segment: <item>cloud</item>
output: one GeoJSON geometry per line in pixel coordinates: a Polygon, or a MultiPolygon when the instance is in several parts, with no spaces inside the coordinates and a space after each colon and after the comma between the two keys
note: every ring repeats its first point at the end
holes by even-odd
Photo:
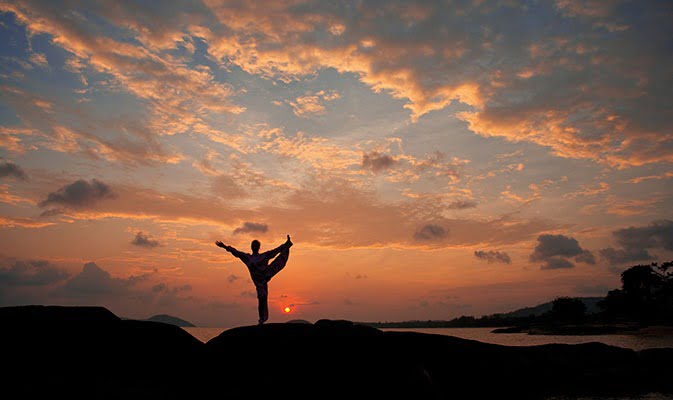
{"type": "Polygon", "coordinates": [[[58,205],[78,209],[91,207],[102,200],[114,198],[117,196],[108,185],[94,178],[90,183],[81,179],[70,184],[66,185],[54,192],[48,194],[47,198],[39,203],[40,207],[46,207],[52,205],[58,205]]]}
{"type": "Polygon", "coordinates": [[[27,175],[23,169],[19,166],[11,162],[7,161],[0,161],[0,178],[11,177],[21,180],[27,180],[27,175]]]}
{"type": "Polygon", "coordinates": [[[230,285],[231,284],[240,279],[241,279],[241,277],[236,275],[232,275],[234,274],[227,276],[227,281],[230,285]]]}
{"type": "Polygon", "coordinates": [[[437,151],[433,152],[422,157],[415,157],[408,155],[401,155],[397,157],[396,162],[405,163],[397,169],[401,170],[394,178],[398,181],[413,182],[419,180],[420,176],[424,175],[432,178],[447,179],[452,183],[457,183],[460,179],[461,168],[471,161],[455,157],[448,157],[447,154],[437,151]]]}
{"type": "Polygon", "coordinates": [[[33,219],[29,218],[16,218],[6,217],[0,216],[0,227],[17,227],[39,229],[48,226],[54,225],[54,222],[37,221],[33,219]]]}
{"type": "Polygon", "coordinates": [[[364,153],[362,157],[362,161],[361,165],[363,169],[371,170],[372,172],[377,173],[387,169],[391,167],[396,163],[395,159],[391,156],[386,154],[382,154],[376,151],[373,151],[369,153],[364,153]]]}
{"type": "Polygon", "coordinates": [[[43,68],[48,67],[48,62],[46,57],[45,54],[41,53],[32,53],[29,57],[30,62],[38,66],[43,68]]]}
{"type": "Polygon", "coordinates": [[[151,290],[155,293],[161,293],[170,296],[174,296],[182,292],[189,292],[192,290],[192,286],[188,284],[183,285],[175,287],[170,287],[166,284],[162,282],[153,286],[151,290]]]}
{"type": "Polygon", "coordinates": [[[214,193],[226,199],[235,199],[242,198],[246,196],[246,192],[239,182],[229,175],[220,175],[212,179],[211,187],[214,193]]]}
{"type": "Polygon", "coordinates": [[[292,189],[288,189],[282,202],[272,202],[251,208],[242,208],[228,201],[206,196],[158,191],[131,185],[115,184],[114,189],[118,196],[114,201],[101,202],[93,209],[66,209],[64,216],[74,220],[83,220],[118,218],[134,221],[151,221],[155,223],[169,223],[187,226],[211,226],[217,229],[233,230],[232,221],[261,221],[279,231],[292,233],[303,242],[318,246],[339,248],[397,246],[402,247],[462,247],[466,245],[499,246],[527,241],[541,233],[564,226],[542,218],[522,218],[514,215],[474,218],[451,218],[444,216],[446,205],[431,199],[406,199],[398,201],[383,201],[374,190],[340,178],[315,176],[292,189]],[[412,234],[418,231],[421,237],[435,238],[433,240],[419,240],[412,234]],[[421,230],[428,222],[441,228],[421,230]],[[442,228],[446,235],[439,239],[442,228]]]}
{"type": "MultiPolygon", "coordinates": [[[[472,1],[448,6],[443,1],[336,4],[313,1],[300,8],[292,2],[265,4],[208,0],[166,12],[165,7],[153,4],[141,8],[125,2],[106,8],[95,2],[80,3],[76,9],[55,3],[24,0],[2,3],[1,10],[15,14],[31,35],[49,34],[53,42],[72,55],[72,70],[82,75],[89,69],[110,78],[113,89],[120,89],[140,100],[149,110],[145,125],[153,135],[185,133],[198,124],[209,125],[209,116],[219,113],[240,114],[245,108],[232,102],[238,91],[217,78],[212,66],[195,63],[194,50],[197,43],[203,43],[208,56],[224,71],[234,66],[247,73],[287,84],[329,69],[356,77],[372,90],[402,100],[413,122],[433,111],[455,112],[452,103],[470,111],[453,114],[467,122],[471,130],[480,135],[535,143],[562,157],[589,159],[617,167],[672,161],[673,141],[668,134],[673,126],[669,103],[673,60],[669,56],[672,12],[666,0],[633,3],[561,0],[536,4],[534,9],[498,0],[472,1]],[[530,26],[531,19],[544,28],[535,35],[521,35],[521,27],[530,26]],[[484,29],[463,30],[464,20],[484,29]],[[121,31],[127,40],[117,40],[107,33],[121,31]]],[[[304,94],[294,101],[298,108],[321,112],[327,91],[304,94]]],[[[150,155],[157,141],[141,140],[150,155]]]]}
{"type": "Polygon", "coordinates": [[[165,283],[161,283],[154,285],[151,290],[155,293],[160,293],[165,291],[167,287],[165,283]]]}
{"type": "Polygon", "coordinates": [[[95,299],[110,296],[122,296],[131,294],[133,287],[147,278],[147,275],[131,276],[127,278],[114,278],[106,271],[93,262],[89,262],[83,265],[82,271],[68,280],[58,292],[58,294],[66,297],[85,298],[95,299]]]}
{"type": "Polygon", "coordinates": [[[296,116],[305,118],[314,115],[324,115],[326,110],[323,104],[326,101],[334,100],[340,98],[340,94],[335,91],[326,91],[322,90],[315,93],[301,96],[292,101],[287,102],[293,107],[293,112],[296,116]]]}
{"type": "Polygon", "coordinates": [[[243,225],[234,229],[233,234],[250,233],[264,233],[268,231],[268,225],[263,223],[246,222],[245,221],[243,225]]]}
{"type": "Polygon", "coordinates": [[[669,251],[673,251],[673,221],[664,219],[665,220],[656,220],[645,226],[624,228],[612,232],[613,237],[617,240],[617,248],[609,247],[600,250],[600,255],[611,264],[620,264],[630,262],[651,260],[657,258],[648,251],[651,249],[660,249],[669,251]]]}
{"type": "MultiPolygon", "coordinates": [[[[169,16],[159,7],[140,8],[120,2],[119,7],[104,7],[90,3],[71,7],[27,0],[0,4],[0,10],[15,13],[18,22],[26,26],[29,35],[50,34],[53,43],[67,51],[66,69],[82,78],[86,88],[89,74],[101,74],[105,79],[94,87],[107,91],[122,92],[138,101],[137,105],[147,109],[138,116],[131,116],[131,120],[117,123],[117,129],[110,129],[110,122],[94,117],[98,130],[109,130],[109,135],[90,134],[90,129],[80,130],[66,118],[68,125],[64,127],[73,133],[70,149],[88,151],[93,155],[144,162],[154,161],[175,162],[175,156],[167,153],[156,137],[186,132],[196,124],[204,122],[209,113],[241,113],[244,109],[231,103],[229,99],[235,93],[230,85],[216,79],[210,68],[203,65],[189,66],[191,59],[170,51],[177,47],[176,40],[186,46],[193,42],[193,38],[187,38],[179,31],[186,24],[196,23],[195,14],[186,11],[175,13],[187,19],[178,24],[179,17],[166,21],[169,16]],[[108,32],[123,32],[122,37],[131,37],[135,40],[119,40],[108,32]],[[93,142],[93,146],[83,150],[81,141],[93,142]],[[159,33],[154,29],[164,29],[172,24],[171,32],[163,31],[159,33]],[[72,19],[71,13],[75,13],[80,17],[72,19]],[[167,39],[172,45],[165,46],[167,39]]],[[[79,107],[70,113],[80,117],[87,112],[79,107]]]]}
{"type": "Polygon", "coordinates": [[[577,240],[560,234],[556,235],[546,234],[538,236],[538,242],[533,252],[529,257],[531,262],[544,262],[540,269],[552,269],[571,268],[575,266],[569,259],[573,259],[577,262],[581,262],[591,264],[595,264],[595,259],[592,253],[588,250],[581,248],[577,240]]]}
{"type": "Polygon", "coordinates": [[[422,227],[414,233],[414,239],[421,241],[437,241],[443,239],[448,236],[448,230],[443,227],[439,225],[433,224],[427,224],[422,227]]]}
{"type": "Polygon", "coordinates": [[[4,260],[9,265],[0,267],[0,286],[8,286],[12,287],[27,286],[45,286],[61,282],[65,280],[69,277],[68,273],[58,268],[49,262],[42,260],[15,260],[11,262],[4,260]]]}
{"type": "Polygon", "coordinates": [[[152,248],[159,246],[161,244],[157,240],[153,239],[150,235],[143,234],[143,232],[139,231],[131,242],[131,244],[141,247],[152,248]]]}
{"type": "Polygon", "coordinates": [[[506,252],[490,250],[488,251],[479,250],[474,252],[475,257],[480,259],[485,260],[489,263],[499,263],[510,264],[511,262],[510,256],[506,252]]]}
{"type": "Polygon", "coordinates": [[[450,209],[459,210],[478,207],[476,206],[478,205],[475,201],[471,200],[457,200],[448,204],[447,208],[450,209]]]}

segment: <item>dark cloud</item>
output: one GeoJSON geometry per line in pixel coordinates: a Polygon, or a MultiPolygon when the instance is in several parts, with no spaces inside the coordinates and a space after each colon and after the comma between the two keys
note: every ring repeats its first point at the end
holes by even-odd
{"type": "Polygon", "coordinates": [[[146,235],[139,231],[131,242],[131,244],[142,247],[153,248],[158,246],[161,244],[157,240],[153,239],[150,235],[146,235]]]}
{"type": "Polygon", "coordinates": [[[49,194],[46,199],[38,204],[42,207],[53,205],[59,205],[74,208],[85,208],[90,207],[102,200],[116,197],[110,186],[94,178],[91,182],[80,179],[49,194]]]}
{"type": "Polygon", "coordinates": [[[166,290],[166,284],[162,283],[160,283],[152,287],[152,292],[156,293],[160,293],[166,290]]]}
{"type": "Polygon", "coordinates": [[[431,224],[427,224],[414,233],[414,238],[419,241],[435,241],[440,240],[448,236],[448,230],[439,225],[431,224]]]}
{"type": "Polygon", "coordinates": [[[452,202],[448,205],[449,210],[450,209],[457,209],[459,210],[464,209],[473,208],[477,207],[477,203],[475,201],[469,200],[460,200],[452,202]]]}
{"type": "Polygon", "coordinates": [[[256,292],[250,291],[243,291],[242,293],[241,291],[240,297],[249,298],[257,298],[256,292]]]}
{"type": "Polygon", "coordinates": [[[187,284],[180,286],[174,287],[170,287],[164,283],[160,283],[152,287],[152,293],[160,293],[164,295],[174,296],[182,292],[188,292],[192,290],[192,285],[187,284]]]}
{"type": "Polygon", "coordinates": [[[29,260],[27,261],[18,260],[10,262],[8,266],[0,267],[0,286],[10,286],[14,287],[23,286],[44,286],[63,281],[69,277],[68,273],[58,268],[49,262],[40,260],[29,260]]]}
{"type": "Polygon", "coordinates": [[[551,257],[545,260],[545,264],[540,267],[544,270],[559,269],[574,268],[575,265],[567,259],[562,257],[557,256],[555,257],[551,257]]]}
{"type": "Polygon", "coordinates": [[[249,233],[264,233],[268,231],[268,224],[250,222],[246,222],[240,227],[236,228],[233,232],[234,234],[249,233]]]}
{"type": "Polygon", "coordinates": [[[628,262],[645,261],[657,258],[648,251],[651,249],[660,249],[673,251],[673,221],[669,220],[652,221],[649,225],[638,227],[630,227],[617,230],[612,233],[617,242],[617,248],[610,247],[600,250],[600,255],[611,264],[619,264],[628,262]]]}
{"type": "Polygon", "coordinates": [[[369,277],[365,274],[357,274],[356,276],[355,274],[355,279],[358,280],[362,279],[366,279],[369,277]]]}
{"type": "MultiPolygon", "coordinates": [[[[78,297],[97,298],[111,295],[118,296],[128,295],[134,285],[146,279],[148,275],[133,276],[126,278],[114,278],[106,271],[93,262],[90,262],[85,264],[81,272],[66,282],[59,294],[69,297],[78,297]]],[[[155,285],[153,292],[157,287],[155,285]]]]}
{"type": "Polygon", "coordinates": [[[510,256],[506,252],[496,251],[491,250],[487,251],[480,250],[473,253],[477,258],[485,260],[489,263],[499,263],[510,264],[511,262],[510,256]]]}
{"type": "Polygon", "coordinates": [[[390,155],[380,153],[376,151],[372,151],[369,153],[364,153],[362,159],[361,167],[364,169],[370,170],[375,173],[377,173],[387,169],[391,167],[395,164],[396,160],[390,155]]]}
{"type": "Polygon", "coordinates": [[[27,180],[27,175],[23,169],[19,166],[11,162],[7,161],[0,161],[0,178],[11,177],[21,180],[27,180]]]}
{"type": "Polygon", "coordinates": [[[530,257],[530,261],[535,262],[544,262],[540,269],[554,269],[571,268],[575,265],[568,259],[573,259],[577,262],[581,262],[591,264],[595,264],[595,257],[590,251],[582,248],[576,239],[562,235],[557,235],[543,234],[538,237],[538,243],[530,257]]]}
{"type": "Polygon", "coordinates": [[[619,264],[631,262],[654,260],[654,256],[650,254],[648,250],[643,248],[629,248],[617,249],[611,247],[599,250],[600,256],[611,264],[619,264]]]}
{"type": "Polygon", "coordinates": [[[581,253],[581,254],[576,257],[575,256],[575,261],[590,264],[596,264],[596,259],[592,252],[586,250],[581,253]]]}
{"type": "Polygon", "coordinates": [[[227,282],[231,284],[232,283],[233,283],[237,280],[241,279],[242,278],[238,276],[231,274],[233,275],[228,276],[227,278],[227,282]]]}

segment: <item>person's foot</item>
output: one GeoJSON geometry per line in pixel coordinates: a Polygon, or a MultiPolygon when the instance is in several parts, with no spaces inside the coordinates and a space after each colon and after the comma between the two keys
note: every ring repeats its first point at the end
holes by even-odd
{"type": "Polygon", "coordinates": [[[287,238],[287,242],[286,242],[288,245],[288,247],[291,247],[293,244],[290,238],[290,236],[288,233],[287,238]]]}

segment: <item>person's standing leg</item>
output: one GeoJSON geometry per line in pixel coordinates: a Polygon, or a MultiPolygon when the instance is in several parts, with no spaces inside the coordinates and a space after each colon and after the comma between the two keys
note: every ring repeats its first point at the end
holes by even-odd
{"type": "Polygon", "coordinates": [[[268,320],[268,287],[267,283],[255,284],[257,292],[258,304],[259,324],[262,324],[268,320]]]}
{"type": "Polygon", "coordinates": [[[258,303],[259,323],[260,325],[267,321],[268,319],[268,299],[265,295],[265,297],[258,297],[258,303]]]}

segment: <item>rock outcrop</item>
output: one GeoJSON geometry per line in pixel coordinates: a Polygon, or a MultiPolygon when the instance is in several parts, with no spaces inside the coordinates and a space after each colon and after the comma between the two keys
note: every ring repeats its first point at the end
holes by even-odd
{"type": "Polygon", "coordinates": [[[22,398],[96,398],[181,399],[261,397],[288,398],[412,398],[416,399],[537,398],[558,395],[627,395],[656,391],[673,392],[672,371],[673,349],[652,349],[639,352],[598,343],[520,347],[508,347],[451,337],[410,332],[387,332],[346,321],[319,320],[314,324],[272,324],[231,329],[203,344],[180,328],[157,322],[122,320],[104,308],[88,307],[30,307],[0,308],[0,352],[9,371],[3,375],[3,389],[22,398]]]}

